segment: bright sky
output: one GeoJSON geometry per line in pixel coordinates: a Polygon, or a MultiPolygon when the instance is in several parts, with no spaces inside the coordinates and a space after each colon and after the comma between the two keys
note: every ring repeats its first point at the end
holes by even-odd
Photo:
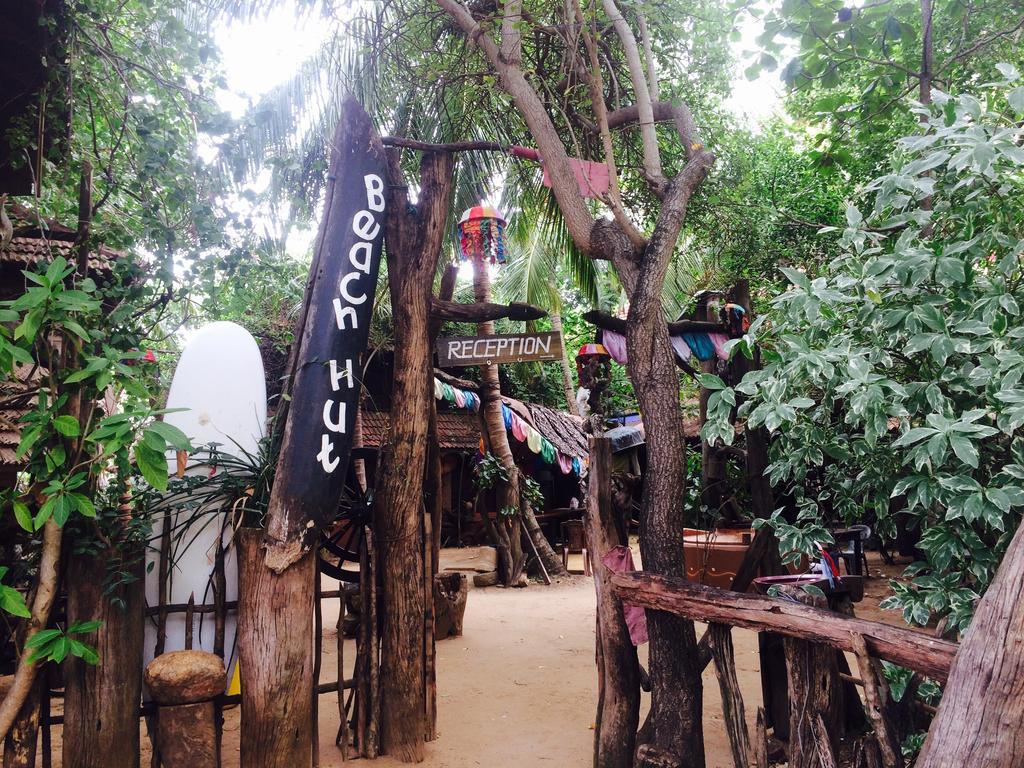
{"type": "MultiPolygon", "coordinates": [[[[235,22],[216,31],[215,36],[220,47],[228,88],[219,94],[218,100],[222,107],[238,117],[264,93],[288,79],[308,56],[316,50],[331,29],[317,13],[297,14],[294,9],[283,4],[269,16],[246,22],[235,22]]],[[[735,44],[738,60],[733,80],[733,93],[726,103],[731,110],[755,129],[781,105],[782,85],[777,72],[764,72],[756,81],[748,81],[743,73],[748,52],[756,47],[754,39],[760,31],[760,22],[746,14],[740,19],[741,40],[735,44]]],[[[313,231],[293,231],[288,240],[288,251],[297,256],[307,252],[315,235],[313,231]]],[[[256,181],[254,187],[258,192],[268,182],[268,177],[256,181]]],[[[212,156],[215,148],[209,147],[200,151],[205,156],[212,156]]],[[[258,222],[262,217],[254,211],[254,219],[258,222]]]]}

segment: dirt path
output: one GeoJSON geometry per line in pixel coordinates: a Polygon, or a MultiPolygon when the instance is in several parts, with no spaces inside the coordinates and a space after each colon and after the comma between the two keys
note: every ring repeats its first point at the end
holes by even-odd
{"type": "MultiPolygon", "coordinates": [[[[596,676],[594,664],[594,591],[590,578],[575,577],[547,588],[537,585],[522,590],[472,589],[469,596],[463,636],[438,643],[438,740],[427,745],[427,768],[529,768],[547,766],[554,768],[588,768],[592,765],[593,725],[596,697],[596,676]]],[[[717,683],[711,671],[705,674],[705,722],[708,768],[731,768],[721,716],[717,683]]],[[[737,666],[745,695],[751,703],[759,700],[759,674],[756,662],[756,638],[751,632],[735,632],[737,666]]],[[[332,695],[321,697],[321,766],[335,768],[343,764],[332,740],[338,724],[332,695]]],[[[375,763],[381,767],[402,765],[385,757],[375,763]]],[[[333,673],[332,660],[325,659],[325,678],[333,673]]],[[[333,635],[325,641],[325,647],[334,645],[333,635]]],[[[325,616],[325,627],[332,621],[325,616]]]]}

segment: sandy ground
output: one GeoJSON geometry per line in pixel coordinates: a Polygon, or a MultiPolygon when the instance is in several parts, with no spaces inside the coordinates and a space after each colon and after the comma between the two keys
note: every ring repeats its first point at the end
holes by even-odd
{"type": "MultiPolygon", "coordinates": [[[[576,575],[549,587],[534,584],[525,589],[470,589],[462,637],[445,639],[437,644],[438,688],[438,739],[426,746],[426,768],[534,768],[588,768],[592,765],[593,725],[596,702],[596,672],[594,664],[594,591],[591,579],[576,575]]],[[[705,742],[708,768],[731,768],[717,682],[711,666],[704,674],[705,742]]],[[[750,728],[761,698],[756,634],[734,629],[735,658],[750,728]]],[[[319,725],[320,766],[334,768],[344,763],[334,741],[339,721],[336,693],[320,696],[319,725]]],[[[337,603],[324,603],[324,654],[321,681],[337,679],[336,631],[337,603]]],[[[900,624],[899,614],[877,610],[877,602],[887,590],[884,578],[869,580],[865,601],[857,605],[858,616],[900,624]]],[[[222,764],[227,768],[238,766],[239,710],[226,712],[222,764]]],[[[344,646],[346,677],[350,677],[356,648],[350,639],[344,646]]],[[[54,766],[60,766],[59,727],[54,730],[54,766]]],[[[374,763],[382,768],[402,764],[385,756],[374,763]]],[[[148,765],[148,740],[143,727],[143,766],[148,765]]],[[[878,562],[872,562],[872,576],[882,576],[878,562]]],[[[641,648],[641,661],[646,665],[646,647],[641,648]]],[[[899,569],[886,569],[885,575],[894,575],[899,569]]],[[[645,694],[643,704],[645,714],[649,697],[645,694]]]]}
{"type": "MultiPolygon", "coordinates": [[[[554,768],[588,768],[592,767],[593,727],[597,693],[595,659],[595,592],[591,579],[576,575],[549,587],[534,584],[525,589],[470,589],[463,635],[437,643],[438,687],[438,739],[427,745],[425,766],[432,768],[529,768],[547,766],[554,768]]],[[[705,729],[707,768],[731,768],[716,678],[710,669],[705,674],[705,729]]],[[[760,693],[756,634],[737,630],[734,638],[738,675],[753,716],[760,693]]],[[[344,764],[334,741],[339,723],[335,695],[320,696],[320,766],[331,768],[344,764]]],[[[238,711],[228,713],[225,726],[224,766],[237,766],[238,711]]],[[[322,680],[333,680],[337,664],[335,631],[325,628],[322,680]]],[[[344,648],[346,676],[350,676],[355,646],[348,640],[344,648]]],[[[385,756],[375,762],[380,767],[403,765],[385,756]]],[[[332,627],[337,617],[325,608],[324,627],[332,627]]],[[[646,646],[640,656],[646,667],[646,646]]],[[[648,698],[645,693],[643,704],[645,716],[648,698]]]]}

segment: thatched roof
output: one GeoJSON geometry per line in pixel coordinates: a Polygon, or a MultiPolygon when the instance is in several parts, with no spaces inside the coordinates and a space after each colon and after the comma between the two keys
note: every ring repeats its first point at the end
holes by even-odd
{"type": "MultiPolygon", "coordinates": [[[[74,262],[76,256],[74,252],[75,245],[73,240],[61,239],[54,237],[20,236],[12,239],[7,248],[0,249],[0,263],[6,263],[25,268],[32,266],[42,261],[49,261],[61,255],[70,262],[74,262]]],[[[113,262],[124,254],[101,245],[98,250],[91,253],[89,259],[89,269],[98,272],[110,272],[113,266],[113,262]]]]}

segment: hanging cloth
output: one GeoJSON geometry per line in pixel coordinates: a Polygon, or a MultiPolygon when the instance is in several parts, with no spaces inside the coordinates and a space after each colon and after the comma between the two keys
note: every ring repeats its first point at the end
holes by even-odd
{"type": "Polygon", "coordinates": [[[465,395],[466,403],[468,408],[474,411],[478,411],[480,404],[480,400],[478,396],[474,393],[466,391],[465,395]]]}
{"type": "Polygon", "coordinates": [[[714,347],[707,333],[701,332],[695,332],[693,333],[683,333],[682,336],[686,343],[698,360],[703,361],[709,360],[715,353],[714,347]]]}
{"type": "Polygon", "coordinates": [[[465,408],[466,404],[465,393],[462,389],[453,389],[454,393],[455,401],[456,405],[460,408],[465,408]]]}
{"type": "Polygon", "coordinates": [[[553,444],[546,438],[542,437],[541,442],[541,449],[540,454],[546,464],[554,464],[556,461],[556,454],[557,452],[553,444]]]}
{"type": "Polygon", "coordinates": [[[557,463],[562,473],[566,475],[570,474],[573,470],[572,459],[559,451],[557,454],[557,463]]]}
{"type": "Polygon", "coordinates": [[[607,351],[616,362],[622,365],[626,365],[628,361],[627,359],[626,340],[624,335],[613,331],[602,330],[602,343],[607,351]]]}
{"type": "Polygon", "coordinates": [[[435,378],[434,381],[434,398],[439,400],[443,398],[443,384],[439,379],[435,378]]]}
{"type": "Polygon", "coordinates": [[[503,419],[506,429],[511,429],[512,425],[512,419],[513,415],[514,415],[509,407],[503,404],[502,405],[502,413],[503,419]]]}
{"type": "MultiPolygon", "coordinates": [[[[631,640],[636,647],[648,641],[648,634],[645,610],[638,606],[623,603],[623,614],[631,640]]],[[[602,558],[601,562],[613,573],[631,572],[636,570],[633,560],[631,548],[623,545],[618,545],[609,550],[602,558]]]]}
{"type": "Polygon", "coordinates": [[[541,446],[542,436],[537,430],[527,425],[527,444],[529,448],[533,453],[538,454],[541,452],[541,446]]]}
{"type": "Polygon", "coordinates": [[[575,474],[580,475],[581,473],[581,467],[580,460],[576,457],[572,457],[572,469],[575,474]]]}
{"type": "Polygon", "coordinates": [[[684,339],[680,336],[671,336],[670,339],[672,346],[676,353],[683,362],[687,362],[692,355],[692,351],[684,339]]]}
{"type": "Polygon", "coordinates": [[[527,438],[527,428],[528,426],[524,420],[514,413],[513,415],[511,431],[516,440],[520,442],[526,442],[527,438]]]}
{"type": "Polygon", "coordinates": [[[719,359],[726,361],[729,359],[729,354],[724,348],[725,343],[729,340],[725,334],[717,333],[709,333],[708,336],[719,359]]]}

